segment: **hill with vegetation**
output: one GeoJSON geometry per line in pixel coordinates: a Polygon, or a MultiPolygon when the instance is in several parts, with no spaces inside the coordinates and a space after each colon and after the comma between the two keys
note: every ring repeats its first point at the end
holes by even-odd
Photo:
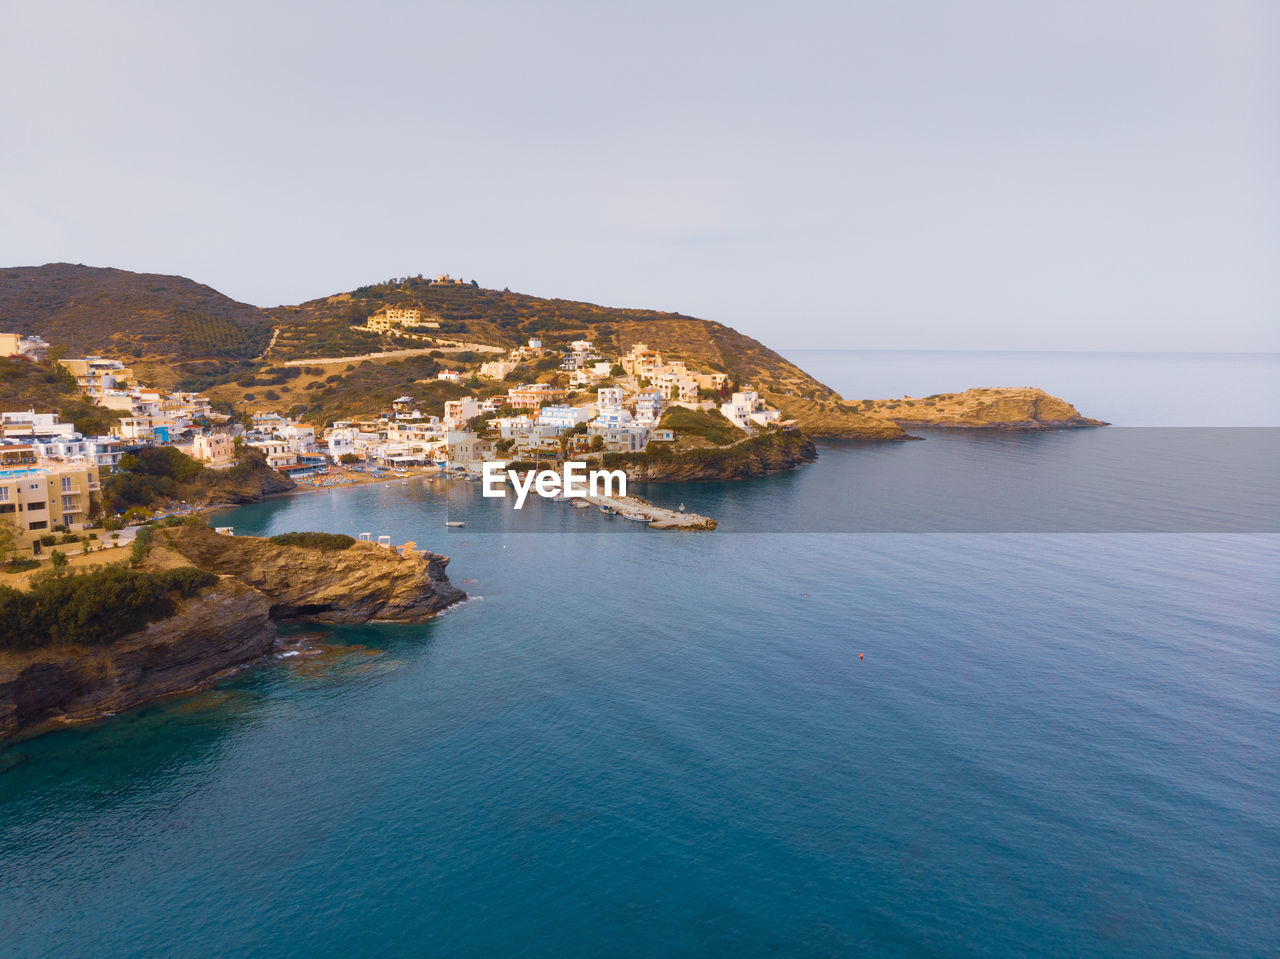
{"type": "Polygon", "coordinates": [[[0,269],[0,329],[40,334],[52,343],[64,345],[72,354],[105,353],[123,359],[159,356],[245,360],[260,355],[271,337],[271,320],[257,307],[230,299],[210,287],[182,277],[61,263],[0,269]]]}
{"type": "Polygon", "coordinates": [[[510,348],[536,336],[552,349],[578,339],[590,339],[604,356],[617,357],[639,342],[661,351],[668,358],[686,360],[691,366],[727,373],[734,384],[754,386],[802,426],[821,421],[823,434],[894,438],[903,434],[893,423],[871,417],[774,351],[724,324],[681,314],[631,308],[612,308],[574,300],[540,298],[507,290],[484,289],[477,284],[440,284],[419,276],[393,279],[298,305],[268,309],[279,329],[267,359],[274,363],[418,347],[479,344],[510,348]],[[374,334],[352,329],[385,307],[417,307],[440,328],[405,334],[374,334]]]}
{"type": "MultiPolygon", "coordinates": [[[[618,356],[639,341],[696,367],[725,372],[735,384],[754,386],[803,426],[820,422],[827,435],[886,435],[897,428],[886,420],[872,418],[772,350],[725,325],[681,314],[538,297],[466,283],[438,283],[421,276],[396,278],[294,305],[264,309],[234,300],[188,278],[64,264],[0,269],[0,328],[37,334],[75,353],[98,352],[128,361],[143,381],[156,386],[206,390],[241,411],[265,406],[293,413],[321,426],[331,417],[378,411],[398,395],[423,395],[425,383],[443,365],[473,373],[487,357],[477,345],[506,350],[538,335],[552,349],[577,339],[591,339],[605,356],[618,356]],[[360,328],[368,317],[388,306],[418,306],[439,328],[376,334],[360,328]]],[[[546,379],[555,375],[553,361],[548,369],[521,368],[510,379],[546,379]]]]}

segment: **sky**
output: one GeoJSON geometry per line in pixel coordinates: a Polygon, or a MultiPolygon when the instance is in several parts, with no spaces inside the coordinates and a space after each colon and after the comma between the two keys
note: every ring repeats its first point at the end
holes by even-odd
{"type": "Polygon", "coordinates": [[[1280,5],[1273,0],[1052,2],[732,2],[348,3],[0,1],[0,266],[64,261],[188,276],[261,307],[302,301],[394,276],[448,272],[487,287],[689,314],[724,322],[777,348],[1280,351],[1280,5]]]}

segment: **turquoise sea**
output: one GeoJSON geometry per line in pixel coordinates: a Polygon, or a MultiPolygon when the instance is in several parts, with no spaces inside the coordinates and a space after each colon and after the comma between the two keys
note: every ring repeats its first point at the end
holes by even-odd
{"type": "Polygon", "coordinates": [[[247,534],[302,529],[386,532],[451,555],[450,575],[473,599],[423,627],[292,628],[329,644],[326,655],[270,660],[203,694],[156,703],[101,722],[0,748],[0,956],[1006,956],[1262,956],[1280,954],[1280,580],[1279,357],[1131,355],[797,353],[793,358],[848,396],[950,391],[970,385],[1041,384],[1117,428],[1041,435],[934,435],[911,445],[822,445],[819,460],[795,472],[743,483],[650,486],[644,494],[724,519],[713,534],[660,533],[560,504],[533,501],[519,514],[476,495],[475,485],[415,482],[290,497],[233,511],[220,520],[247,534]],[[1200,376],[1181,418],[1148,389],[1200,376]]]}

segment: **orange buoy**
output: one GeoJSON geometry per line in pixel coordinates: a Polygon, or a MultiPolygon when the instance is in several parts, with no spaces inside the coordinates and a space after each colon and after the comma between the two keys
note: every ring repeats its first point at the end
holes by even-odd
{"type": "Polygon", "coordinates": [[[865,654],[861,653],[859,655],[860,660],[862,660],[864,659],[864,655],[865,654]]]}

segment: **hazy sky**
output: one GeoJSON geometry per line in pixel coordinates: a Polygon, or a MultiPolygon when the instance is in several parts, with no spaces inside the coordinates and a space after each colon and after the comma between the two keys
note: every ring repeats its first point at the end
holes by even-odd
{"type": "Polygon", "coordinates": [[[259,306],[295,302],[400,274],[448,272],[489,286],[616,305],[675,310],[722,321],[780,347],[1280,350],[1280,5],[1271,0],[1006,2],[682,3],[464,3],[0,2],[0,266],[65,261],[187,275],[259,306]]]}

